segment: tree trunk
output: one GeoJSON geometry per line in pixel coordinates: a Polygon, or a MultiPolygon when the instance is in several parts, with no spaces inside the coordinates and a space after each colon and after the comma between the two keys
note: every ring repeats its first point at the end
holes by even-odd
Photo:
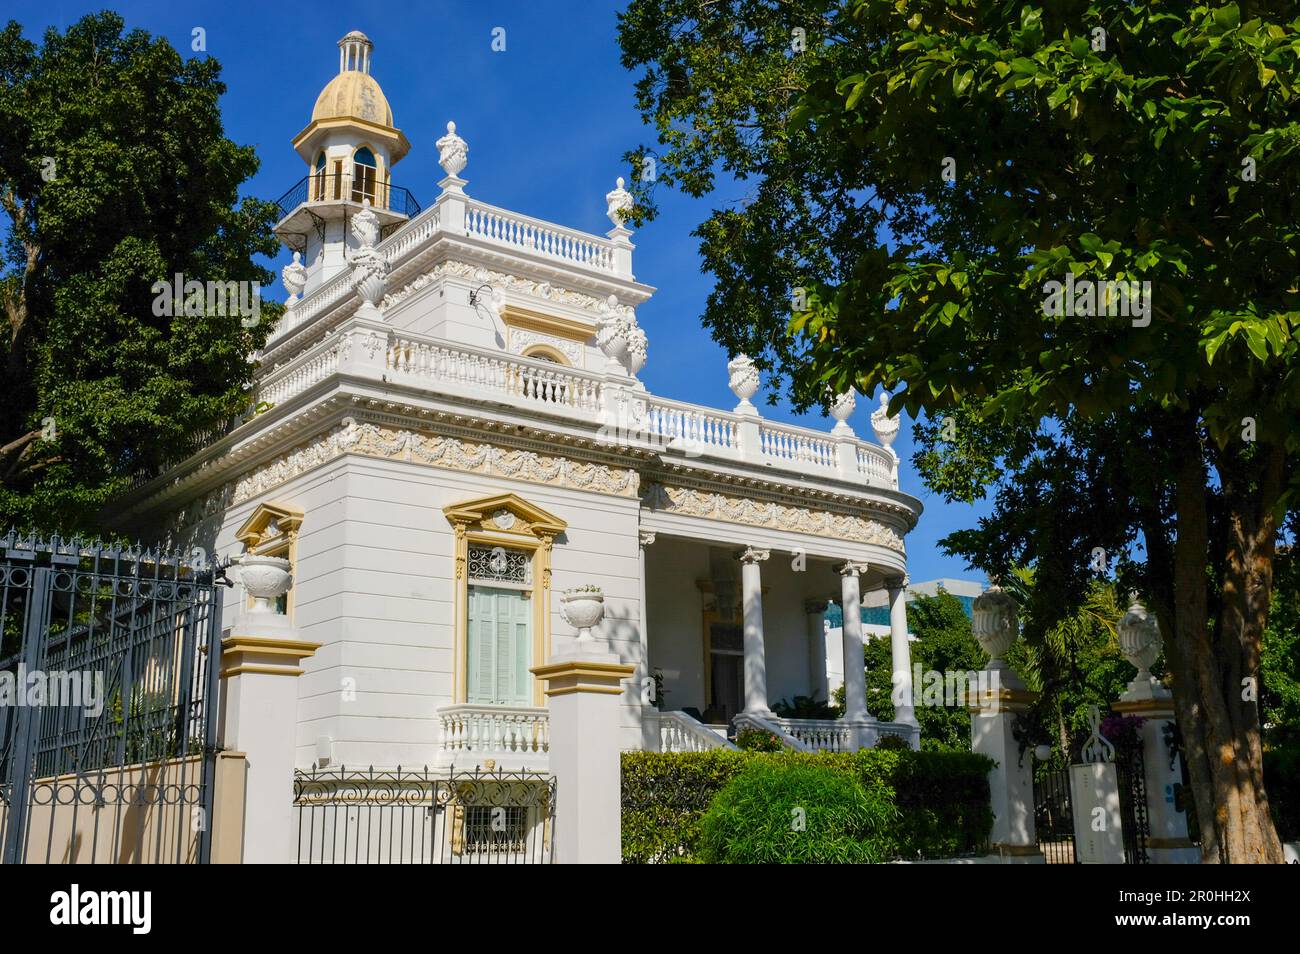
{"type": "Polygon", "coordinates": [[[1174,678],[1174,700],[1201,829],[1204,861],[1231,863],[1282,863],[1282,851],[1264,792],[1257,692],[1244,692],[1242,679],[1257,680],[1260,636],[1265,622],[1272,574],[1272,540],[1276,529],[1271,517],[1270,478],[1266,477],[1256,489],[1225,482],[1224,499],[1230,519],[1224,578],[1224,606],[1216,623],[1214,640],[1209,632],[1207,572],[1209,552],[1208,493],[1203,450],[1193,428],[1185,432],[1176,481],[1177,536],[1174,546],[1174,636],[1164,647],[1174,678]]]}

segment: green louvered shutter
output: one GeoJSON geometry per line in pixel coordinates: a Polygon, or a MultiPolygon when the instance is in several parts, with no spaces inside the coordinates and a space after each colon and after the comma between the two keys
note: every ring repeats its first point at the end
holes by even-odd
{"type": "Polygon", "coordinates": [[[531,608],[529,597],[523,592],[485,587],[469,587],[468,702],[482,704],[529,705],[531,608]]]}

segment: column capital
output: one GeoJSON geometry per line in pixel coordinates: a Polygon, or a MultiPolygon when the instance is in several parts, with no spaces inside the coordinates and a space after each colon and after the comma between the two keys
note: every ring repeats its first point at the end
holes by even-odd
{"type": "Polygon", "coordinates": [[[834,567],[835,572],[842,577],[858,576],[863,575],[868,572],[870,565],[868,562],[860,561],[847,561],[834,567]]]}
{"type": "Polygon", "coordinates": [[[753,547],[747,547],[737,552],[736,557],[739,561],[745,564],[755,564],[762,561],[769,560],[771,550],[753,547]]]}
{"type": "Polygon", "coordinates": [[[639,533],[639,545],[644,548],[654,544],[656,537],[656,532],[652,531],[641,530],[639,533]]]}
{"type": "Polygon", "coordinates": [[[886,578],[885,583],[886,588],[892,592],[904,589],[910,585],[910,577],[905,573],[902,575],[886,578]]]}
{"type": "Polygon", "coordinates": [[[805,613],[810,616],[815,616],[823,614],[826,610],[830,601],[827,599],[818,598],[820,599],[807,599],[804,604],[805,613]]]}

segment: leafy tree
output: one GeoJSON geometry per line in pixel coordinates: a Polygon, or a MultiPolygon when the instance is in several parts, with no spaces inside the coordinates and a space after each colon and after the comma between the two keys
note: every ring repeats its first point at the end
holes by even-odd
{"type": "Polygon", "coordinates": [[[0,306],[6,320],[5,387],[0,397],[0,523],[64,532],[97,530],[104,506],[140,472],[155,470],[171,454],[187,448],[190,435],[244,409],[252,369],[246,357],[262,344],[279,306],[265,304],[251,318],[189,297],[173,317],[155,315],[153,283],[182,274],[188,282],[270,282],[271,274],[251,259],[275,253],[272,204],[238,197],[238,188],[258,167],[253,150],[225,139],[219,111],[219,65],[210,58],[184,60],[168,42],[141,31],[124,32],[120,16],[103,13],[85,17],[62,33],[49,29],[38,48],[12,21],[0,33],[0,207],[6,216],[0,274],[0,306]]]}
{"type": "MultiPolygon", "coordinates": [[[[1295,103],[1300,74],[1297,3],[1145,3],[1075,0],[1027,4],[980,0],[633,0],[620,25],[624,64],[641,71],[637,102],[664,148],[656,158],[657,183],[704,196],[722,175],[746,181],[746,198],[716,211],[698,228],[705,266],[717,279],[703,319],[719,342],[787,375],[795,403],[809,406],[849,387],[893,389],[892,410],[928,414],[919,436],[934,454],[925,479],[954,500],[995,492],[995,514],[953,544],[990,573],[1033,564],[1043,584],[1044,625],[1083,604],[1095,579],[1117,570],[1122,588],[1138,587],[1161,622],[1207,861],[1282,861],[1264,787],[1257,687],[1277,538],[1293,499],[1298,441],[1296,194],[1300,173],[1295,103]],[[1129,316],[1050,308],[1051,281],[1151,283],[1129,316]]],[[[635,176],[641,216],[653,215],[653,184],[635,176]]]]}

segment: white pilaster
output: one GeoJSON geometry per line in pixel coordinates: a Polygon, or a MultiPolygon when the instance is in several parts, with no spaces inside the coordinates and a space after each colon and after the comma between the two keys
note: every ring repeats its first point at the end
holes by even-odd
{"type": "Polygon", "coordinates": [[[827,649],[825,633],[824,616],[828,601],[824,599],[813,599],[805,601],[805,610],[807,618],[808,655],[809,667],[809,692],[814,699],[824,702],[829,701],[829,692],[827,668],[827,649]]]}
{"type": "MultiPolygon", "coordinates": [[[[635,675],[636,689],[643,711],[654,710],[657,706],[646,696],[651,676],[648,643],[647,550],[655,542],[656,536],[655,532],[641,530],[639,534],[639,592],[640,598],[638,636],[640,655],[635,675]]],[[[641,721],[643,750],[652,751],[656,749],[658,728],[657,721],[643,717],[641,721]]]]}
{"type": "Polygon", "coordinates": [[[760,563],[769,558],[771,551],[750,547],[736,554],[742,565],[743,633],[745,712],[767,718],[775,717],[768,704],[763,626],[761,572],[760,563]]]}
{"type": "Polygon", "coordinates": [[[844,720],[854,722],[859,722],[871,719],[866,703],[865,673],[861,621],[859,576],[868,571],[868,563],[846,562],[835,569],[841,577],[841,600],[843,616],[842,634],[844,663],[845,697],[845,707],[844,720]]]}
{"type": "Polygon", "coordinates": [[[910,656],[910,650],[906,610],[906,590],[908,579],[904,576],[892,579],[887,585],[890,619],[893,699],[895,706],[895,722],[919,727],[915,712],[910,656]]]}

